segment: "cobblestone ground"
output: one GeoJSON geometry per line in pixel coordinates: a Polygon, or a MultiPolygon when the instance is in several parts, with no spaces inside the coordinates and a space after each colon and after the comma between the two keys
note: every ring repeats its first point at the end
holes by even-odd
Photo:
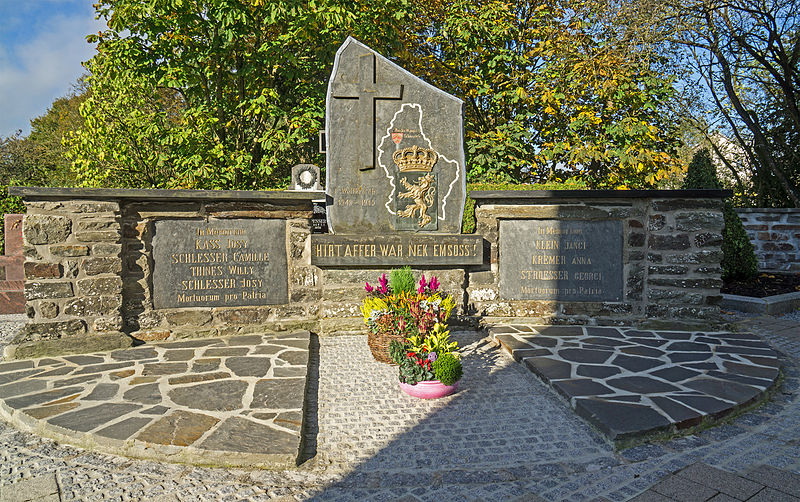
{"type": "MultiPolygon", "coordinates": [[[[774,319],[764,318],[759,322],[750,318],[747,325],[788,356],[784,386],[771,402],[726,424],[690,436],[615,452],[600,436],[569,411],[565,403],[518,364],[473,332],[455,335],[464,349],[465,371],[458,394],[430,402],[411,398],[397,391],[394,368],[372,363],[364,336],[319,338],[318,357],[312,357],[310,372],[310,397],[305,416],[310,430],[302,458],[307,459],[297,470],[259,471],[191,467],[95,453],[37,437],[0,422],[0,500],[42,500],[396,500],[411,501],[474,500],[628,500],[669,474],[699,461],[732,472],[741,472],[761,463],[800,473],[800,401],[797,396],[798,372],[794,361],[800,359],[800,324],[777,325],[774,319]]],[[[0,322],[0,345],[7,343],[12,328],[25,320],[6,316],[0,322]]]]}

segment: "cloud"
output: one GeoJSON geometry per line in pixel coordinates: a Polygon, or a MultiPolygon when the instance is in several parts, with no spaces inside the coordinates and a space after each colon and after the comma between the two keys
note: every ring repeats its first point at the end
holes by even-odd
{"type": "Polygon", "coordinates": [[[67,14],[60,13],[44,19],[30,20],[31,34],[17,43],[11,43],[7,40],[3,41],[4,47],[0,47],[0,136],[9,136],[19,129],[29,133],[30,120],[45,113],[55,99],[67,94],[78,77],[85,72],[80,63],[87,60],[94,54],[94,46],[86,42],[85,35],[101,30],[104,26],[102,21],[95,20],[91,9],[67,14]]]}

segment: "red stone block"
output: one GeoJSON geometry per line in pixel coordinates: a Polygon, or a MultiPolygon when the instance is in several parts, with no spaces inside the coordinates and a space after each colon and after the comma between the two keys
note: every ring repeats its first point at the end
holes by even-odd
{"type": "Polygon", "coordinates": [[[0,255],[0,267],[5,268],[5,275],[4,279],[8,281],[20,281],[24,280],[23,265],[25,257],[21,255],[13,256],[4,256],[0,255]]]}
{"type": "Polygon", "coordinates": [[[22,214],[6,214],[4,217],[4,229],[5,255],[8,256],[22,255],[23,250],[22,229],[22,214]]]}
{"type": "Polygon", "coordinates": [[[16,292],[12,291],[7,291],[5,292],[0,292],[0,314],[21,314],[26,312],[25,308],[26,304],[23,291],[16,292]]]}
{"type": "Polygon", "coordinates": [[[62,274],[61,265],[56,263],[25,262],[24,267],[25,279],[37,279],[60,278],[62,274]]]}

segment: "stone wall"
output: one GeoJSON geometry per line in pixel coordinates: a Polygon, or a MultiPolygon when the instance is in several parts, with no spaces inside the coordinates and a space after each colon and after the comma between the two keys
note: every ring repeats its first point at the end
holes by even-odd
{"type": "MultiPolygon", "coordinates": [[[[364,281],[375,282],[389,268],[321,268],[311,265],[311,201],[318,193],[290,194],[275,198],[256,192],[243,196],[233,192],[196,192],[191,201],[170,198],[171,191],[140,191],[57,189],[21,189],[28,211],[24,224],[26,289],[28,324],[13,345],[15,357],[108,349],[132,344],[199,337],[227,336],[268,331],[307,329],[323,335],[365,331],[360,306],[365,295],[364,281]],[[160,220],[278,219],[285,222],[289,303],[278,305],[218,307],[155,308],[153,300],[153,242],[155,223],[160,220]],[[103,200],[86,200],[90,194],[104,195],[103,200]]],[[[436,275],[459,304],[454,322],[470,322],[464,315],[466,274],[463,269],[415,268],[415,275],[436,275]]]]}
{"type": "Polygon", "coordinates": [[[26,201],[27,212],[23,221],[25,292],[29,322],[15,341],[22,356],[30,349],[49,351],[57,347],[66,348],[76,345],[89,350],[98,350],[131,344],[128,338],[122,332],[122,263],[120,237],[120,207],[118,202],[99,200],[72,200],[68,201],[26,201]]]}
{"type": "Polygon", "coordinates": [[[532,318],[537,322],[551,324],[623,324],[680,326],[702,325],[718,322],[721,280],[721,247],[723,222],[721,192],[710,191],[612,192],[565,192],[546,193],[474,192],[470,195],[476,202],[477,232],[483,234],[490,247],[490,263],[479,270],[470,271],[468,279],[469,312],[491,321],[532,318]],[[569,302],[550,300],[505,300],[500,296],[499,269],[503,258],[499,256],[500,222],[527,219],[600,221],[621,219],[623,232],[623,296],[619,302],[569,302]]]}
{"type": "MultiPolygon", "coordinates": [[[[29,322],[10,347],[7,357],[29,357],[68,352],[85,352],[158,341],[300,329],[307,329],[322,335],[365,331],[360,309],[364,296],[364,281],[375,282],[390,267],[319,267],[311,265],[311,202],[320,193],[177,191],[17,188],[15,194],[24,196],[28,212],[24,220],[25,292],[29,322]],[[288,272],[288,303],[255,306],[155,308],[152,295],[154,270],[153,253],[154,230],[158,220],[218,221],[229,219],[281,220],[285,226],[285,244],[288,272]]],[[[415,275],[437,276],[445,290],[452,294],[458,307],[452,325],[526,318],[545,323],[596,324],[664,324],[675,326],[718,321],[722,221],[720,191],[679,192],[666,192],[581,192],[571,197],[566,191],[554,196],[544,192],[510,195],[497,192],[475,192],[478,234],[484,238],[484,266],[413,267],[415,275]],[[498,269],[501,222],[529,219],[621,222],[623,294],[619,301],[585,302],[505,300],[500,295],[498,269]]]]}
{"type": "Polygon", "coordinates": [[[742,220],[748,235],[754,247],[759,270],[768,271],[785,271],[800,272],[800,209],[754,208],[756,209],[737,209],[737,213],[742,220]]]}
{"type": "Polygon", "coordinates": [[[123,203],[121,220],[123,253],[123,312],[124,330],[137,340],[144,341],[172,340],[193,337],[228,336],[266,330],[312,329],[317,312],[314,295],[303,279],[307,274],[302,261],[307,252],[310,230],[311,207],[308,201],[241,202],[212,200],[208,201],[168,202],[163,201],[143,202],[132,201],[123,203]],[[155,222],[164,219],[222,219],[279,219],[286,223],[286,247],[289,270],[289,305],[242,306],[235,307],[154,308],[152,295],[153,265],[152,248],[155,222]]]}

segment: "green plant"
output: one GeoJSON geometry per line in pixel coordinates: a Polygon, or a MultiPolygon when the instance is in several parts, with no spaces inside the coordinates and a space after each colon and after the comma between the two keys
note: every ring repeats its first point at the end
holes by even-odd
{"type": "Polygon", "coordinates": [[[418,334],[407,338],[412,351],[419,352],[425,351],[440,354],[446,353],[457,349],[457,342],[450,342],[449,337],[449,331],[446,324],[442,323],[436,323],[432,331],[426,335],[418,334]]]}
{"type": "Polygon", "coordinates": [[[436,379],[445,385],[452,385],[462,377],[463,373],[462,365],[459,359],[452,353],[444,353],[444,354],[436,358],[433,364],[433,368],[436,379]]]}
{"type": "Polygon", "coordinates": [[[722,185],[716,174],[716,170],[711,159],[710,153],[708,149],[704,148],[695,153],[688,167],[683,186],[684,189],[721,189],[722,185]]]}
{"type": "Polygon", "coordinates": [[[735,209],[730,201],[725,201],[723,211],[725,226],[723,232],[723,241],[722,245],[723,257],[721,265],[723,270],[722,278],[725,280],[748,279],[755,277],[758,272],[757,263],[753,246],[735,209]]]}
{"type": "Polygon", "coordinates": [[[435,376],[432,366],[434,358],[429,358],[429,353],[417,353],[410,350],[407,342],[399,342],[396,340],[391,340],[389,351],[393,361],[399,366],[399,380],[403,383],[413,385],[421,381],[434,380],[435,376]]]}
{"type": "Polygon", "coordinates": [[[414,290],[415,282],[411,268],[408,265],[399,269],[392,269],[390,273],[389,280],[390,289],[395,295],[403,293],[410,293],[414,290]]]}
{"type": "MultiPolygon", "coordinates": [[[[722,249],[723,255],[721,264],[723,271],[722,276],[723,280],[740,279],[748,279],[754,277],[757,273],[757,263],[753,247],[747,235],[742,223],[730,201],[726,200],[723,207],[724,224],[722,249]]],[[[686,178],[682,188],[687,189],[718,189],[722,186],[717,177],[708,149],[703,149],[698,151],[693,157],[688,167],[686,178]]]]}

